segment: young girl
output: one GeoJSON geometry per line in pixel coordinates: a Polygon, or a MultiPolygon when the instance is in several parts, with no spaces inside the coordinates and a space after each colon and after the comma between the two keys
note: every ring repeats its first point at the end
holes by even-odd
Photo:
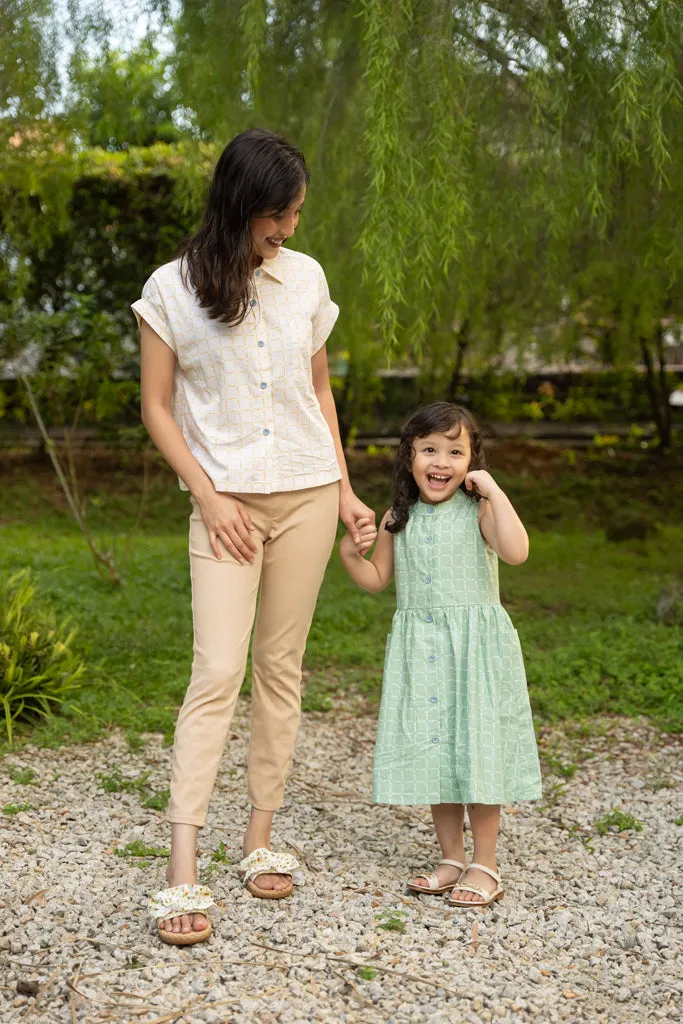
{"type": "Polygon", "coordinates": [[[440,894],[450,891],[449,904],[462,907],[485,907],[504,896],[495,856],[501,803],[541,797],[540,771],[519,638],[499,599],[497,558],[515,566],[527,560],[528,536],[511,503],[486,470],[478,427],[466,409],[441,401],[417,411],[404,427],[395,465],[393,505],[382,520],[378,534],[372,523],[361,527],[359,542],[347,532],[339,549],[347,571],[362,588],[373,594],[385,588],[395,571],[398,606],[388,640],[375,757],[373,799],[380,804],[430,804],[443,858],[432,875],[419,875],[408,884],[412,892],[440,894]],[[474,858],[466,867],[464,843],[465,803],[473,835],[474,858]],[[376,538],[377,542],[371,560],[364,557],[376,538]]]}
{"type": "Polygon", "coordinates": [[[248,781],[251,809],[239,872],[251,895],[263,898],[289,897],[298,868],[295,857],[270,850],[272,815],[280,807],[300,717],[301,660],[339,516],[360,542],[358,526],[375,520],[372,512],[355,497],[349,483],[330,385],[325,344],[337,317],[322,268],[313,258],[283,246],[295,233],[310,177],[302,154],[283,138],[261,129],[237,135],[223,151],[215,170],[203,223],[181,257],[155,270],[133,307],[141,329],[142,417],[151,437],[193,498],[189,542],[194,640],[192,677],[176,726],[168,817],[172,826],[167,888],[156,895],[149,906],[164,942],[184,945],[207,939],[212,928],[204,912],[214,903],[210,891],[196,884],[196,841],[202,827],[244,674],[251,631],[254,624],[252,710],[248,781]]]}

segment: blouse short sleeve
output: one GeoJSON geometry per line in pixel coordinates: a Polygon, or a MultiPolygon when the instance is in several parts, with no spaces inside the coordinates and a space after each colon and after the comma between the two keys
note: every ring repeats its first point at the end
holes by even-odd
{"type": "Polygon", "coordinates": [[[139,327],[142,320],[146,321],[149,325],[169,347],[175,354],[176,348],[170,326],[165,304],[159,284],[153,274],[146,282],[142,290],[142,297],[131,305],[139,327]]]}
{"type": "Polygon", "coordinates": [[[328,286],[323,269],[318,266],[318,299],[317,306],[312,318],[312,356],[325,344],[339,315],[339,307],[331,300],[328,286]]]}

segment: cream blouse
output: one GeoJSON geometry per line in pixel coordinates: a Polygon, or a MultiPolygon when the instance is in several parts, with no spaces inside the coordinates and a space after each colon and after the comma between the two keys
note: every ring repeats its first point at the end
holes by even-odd
{"type": "Polygon", "coordinates": [[[341,478],[331,433],[321,411],[312,382],[311,358],[327,340],[340,310],[331,298],[321,265],[305,254],[282,248],[274,260],[264,261],[254,274],[251,308],[244,322],[232,328],[210,318],[181,278],[179,259],[158,268],[144,284],[142,298],[131,305],[138,321],[145,320],[177,356],[172,411],[191,452],[219,490],[237,493],[267,493],[296,490],[328,484],[341,478]]]}

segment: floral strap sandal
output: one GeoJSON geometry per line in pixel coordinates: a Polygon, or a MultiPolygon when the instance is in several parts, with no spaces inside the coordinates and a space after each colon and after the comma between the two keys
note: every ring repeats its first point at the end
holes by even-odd
{"type": "MultiPolygon", "coordinates": [[[[185,884],[160,891],[150,898],[149,913],[159,922],[176,918],[185,915],[202,914],[215,904],[211,891],[207,886],[195,884],[185,884]]],[[[187,933],[162,930],[157,926],[159,936],[164,943],[175,945],[191,945],[207,940],[213,931],[209,920],[206,927],[200,931],[193,930],[187,933]]]]}
{"type": "Polygon", "coordinates": [[[292,895],[294,885],[302,885],[305,879],[298,860],[290,854],[276,853],[265,848],[258,848],[242,860],[238,867],[238,874],[242,879],[248,891],[255,897],[267,899],[281,899],[292,895]],[[263,889],[257,883],[258,877],[264,874],[280,874],[289,876],[290,880],[288,885],[281,889],[263,889]]]}
{"type": "Polygon", "coordinates": [[[481,864],[473,862],[469,864],[461,879],[472,869],[476,869],[488,875],[496,883],[496,888],[491,892],[482,887],[463,884],[460,880],[451,888],[475,894],[480,899],[472,900],[466,900],[449,897],[447,901],[450,905],[465,908],[484,908],[503,898],[504,892],[500,885],[501,876],[491,869],[481,864]]]}
{"type": "Polygon", "coordinates": [[[438,876],[434,873],[430,875],[418,875],[417,877],[426,879],[427,885],[422,885],[410,882],[407,885],[408,890],[413,893],[437,895],[441,895],[453,889],[458,883],[458,881],[466,869],[464,863],[448,859],[442,859],[437,866],[438,867],[443,864],[455,867],[460,869],[460,874],[455,882],[452,881],[444,885],[440,883],[438,876]]]}

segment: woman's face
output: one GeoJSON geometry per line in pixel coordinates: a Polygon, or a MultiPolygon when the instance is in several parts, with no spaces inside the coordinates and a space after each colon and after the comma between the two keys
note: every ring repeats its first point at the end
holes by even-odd
{"type": "Polygon", "coordinates": [[[275,214],[268,214],[253,216],[251,220],[252,255],[265,260],[275,259],[281,246],[286,240],[294,235],[306,194],[305,186],[296,199],[285,211],[275,214]]]}

